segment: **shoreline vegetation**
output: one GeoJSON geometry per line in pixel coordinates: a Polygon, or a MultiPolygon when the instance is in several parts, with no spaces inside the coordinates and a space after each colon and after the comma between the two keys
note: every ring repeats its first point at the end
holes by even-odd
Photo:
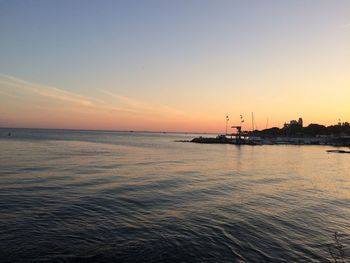
{"type": "Polygon", "coordinates": [[[297,121],[292,121],[288,124],[286,123],[283,128],[274,127],[269,129],[249,131],[241,131],[239,126],[233,126],[233,128],[239,127],[236,133],[225,134],[215,137],[196,137],[189,142],[198,143],[206,143],[227,144],[250,145],[297,145],[327,145],[343,147],[350,147],[350,126],[349,122],[339,123],[336,125],[326,126],[318,124],[310,124],[304,128],[302,124],[302,118],[297,121]]]}

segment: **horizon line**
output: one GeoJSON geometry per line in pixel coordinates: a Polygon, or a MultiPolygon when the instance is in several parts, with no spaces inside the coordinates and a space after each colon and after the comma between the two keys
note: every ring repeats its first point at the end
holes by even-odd
{"type": "Polygon", "coordinates": [[[142,130],[124,130],[104,129],[88,129],[68,128],[55,128],[35,127],[6,127],[0,126],[0,129],[21,129],[42,130],[52,130],[73,131],[81,131],[102,132],[114,132],[141,133],[170,133],[177,134],[175,133],[182,134],[216,134],[218,133],[210,132],[203,132],[183,131],[162,131],[142,130]]]}

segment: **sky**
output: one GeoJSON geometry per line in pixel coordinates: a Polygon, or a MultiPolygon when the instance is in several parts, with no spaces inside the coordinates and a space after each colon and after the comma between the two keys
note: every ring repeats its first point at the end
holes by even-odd
{"type": "Polygon", "coordinates": [[[285,122],[302,117],[305,124],[314,123],[329,125],[342,121],[350,121],[350,1],[346,0],[245,1],[231,0],[207,1],[203,0],[93,1],[0,0],[0,127],[60,128],[73,129],[130,130],[205,132],[225,132],[226,115],[230,116],[229,125],[238,125],[242,114],[244,119],[243,129],[248,130],[252,128],[251,116],[254,111],[255,127],[259,129],[276,126],[281,127],[285,122]]]}

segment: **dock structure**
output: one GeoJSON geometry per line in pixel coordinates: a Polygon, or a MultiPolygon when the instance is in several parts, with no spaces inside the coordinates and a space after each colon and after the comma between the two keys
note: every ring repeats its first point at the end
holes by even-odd
{"type": "Polygon", "coordinates": [[[242,138],[242,126],[232,126],[230,127],[237,130],[237,133],[236,134],[234,133],[231,134],[231,140],[234,137],[236,141],[236,144],[241,144],[242,138]]]}
{"type": "Polygon", "coordinates": [[[240,132],[223,135],[219,135],[215,137],[203,137],[201,136],[193,139],[189,142],[199,143],[210,144],[226,144],[245,145],[254,145],[258,144],[257,141],[253,140],[253,137],[249,137],[247,133],[241,132],[241,130],[238,131],[240,132]]]}

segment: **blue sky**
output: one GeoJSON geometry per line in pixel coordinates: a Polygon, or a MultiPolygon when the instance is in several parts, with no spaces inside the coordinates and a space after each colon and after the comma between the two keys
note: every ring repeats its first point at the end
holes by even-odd
{"type": "MultiPolygon", "coordinates": [[[[350,118],[350,112],[345,107],[344,95],[349,95],[350,55],[350,1],[344,1],[43,1],[14,1],[0,1],[0,74],[35,84],[53,87],[82,96],[105,99],[106,91],[135,102],[159,108],[168,107],[183,113],[182,118],[188,116],[191,123],[198,118],[201,122],[196,129],[206,129],[207,122],[218,123],[220,118],[227,113],[237,115],[254,111],[263,115],[264,122],[267,115],[274,119],[276,125],[293,116],[305,115],[311,120],[328,122],[342,118],[350,118]],[[324,93],[331,88],[343,96],[331,95],[328,100],[314,93],[324,93]],[[284,105],[288,108],[279,115],[273,109],[284,105]],[[316,105],[307,106],[312,98],[316,105]],[[298,103],[292,102],[301,97],[302,101],[298,103]],[[211,116],[206,122],[204,116],[211,116]],[[327,106],[328,101],[333,107],[327,106]]],[[[1,109],[4,114],[18,110],[15,100],[1,109]]],[[[120,101],[108,101],[108,103],[123,107],[120,101]]],[[[29,103],[35,103],[28,96],[28,110],[32,110],[29,103]]],[[[20,126],[20,118],[10,122],[20,126]]],[[[2,85],[0,90],[10,89],[2,85]]],[[[164,121],[164,128],[170,124],[164,121]]],[[[155,126],[162,128],[161,122],[155,126]]],[[[209,125],[208,129],[215,129],[209,125]]]]}

